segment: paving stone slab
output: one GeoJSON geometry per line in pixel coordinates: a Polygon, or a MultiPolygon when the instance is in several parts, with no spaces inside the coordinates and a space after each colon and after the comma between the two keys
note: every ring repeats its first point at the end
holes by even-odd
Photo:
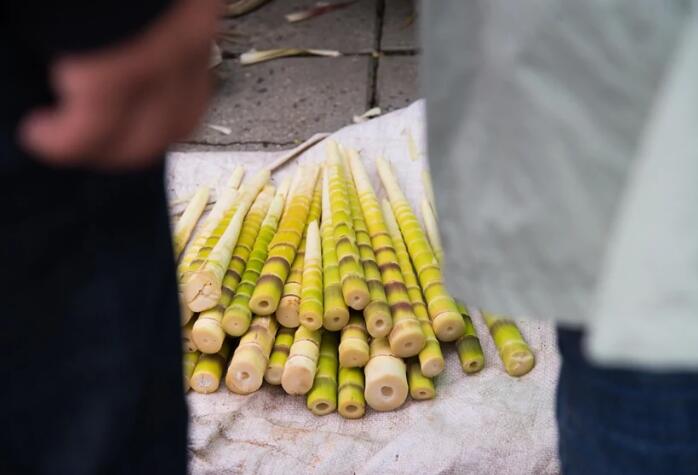
{"type": "Polygon", "coordinates": [[[385,0],[385,4],[381,40],[381,50],[386,51],[412,51],[419,49],[418,34],[418,22],[416,17],[415,0],[385,0]]]}
{"type": "Polygon", "coordinates": [[[283,15],[310,7],[316,3],[312,0],[275,0],[242,17],[228,20],[225,25],[246,36],[247,44],[226,44],[225,50],[234,53],[241,53],[253,47],[258,50],[263,49],[292,47],[339,50],[344,53],[367,53],[375,50],[377,23],[377,8],[374,0],[363,0],[344,8],[300,22],[288,23],[283,15]]]}
{"type": "Polygon", "coordinates": [[[418,80],[419,56],[414,55],[404,56],[386,56],[380,57],[377,73],[377,88],[376,95],[377,105],[381,107],[384,113],[390,111],[404,107],[408,105],[420,97],[418,80]]]}
{"type": "Polygon", "coordinates": [[[370,95],[369,81],[372,58],[365,56],[331,58],[301,57],[281,59],[249,66],[240,66],[237,60],[227,59],[218,68],[223,80],[204,123],[232,128],[232,134],[226,135],[204,126],[187,142],[205,145],[220,145],[250,142],[278,144],[285,144],[304,140],[318,132],[332,132],[351,122],[353,115],[361,114],[367,109],[370,95]]]}

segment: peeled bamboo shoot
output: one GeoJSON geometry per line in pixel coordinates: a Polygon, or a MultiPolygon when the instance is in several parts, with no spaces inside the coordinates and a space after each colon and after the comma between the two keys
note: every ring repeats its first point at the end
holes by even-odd
{"type": "Polygon", "coordinates": [[[217,391],[219,387],[221,378],[230,352],[230,341],[226,340],[222,346],[221,350],[215,354],[202,354],[197,363],[190,380],[190,385],[193,390],[200,393],[211,393],[217,391]]]}
{"type": "Polygon", "coordinates": [[[280,385],[284,367],[289,355],[291,345],[293,344],[295,329],[283,327],[279,327],[264,378],[267,383],[274,385],[280,385]]]}
{"type": "MultiPolygon", "coordinates": [[[[276,312],[276,316],[279,323],[284,326],[290,328],[295,328],[300,324],[299,315],[302,281],[305,257],[305,252],[307,237],[307,224],[303,237],[299,246],[298,252],[294,260],[288,277],[284,286],[284,292],[276,312]]],[[[321,213],[321,180],[317,180],[311,203],[308,219],[308,224],[313,221],[319,220],[321,213]]]]}
{"type": "Polygon", "coordinates": [[[446,290],[439,265],[409,204],[399,185],[391,167],[387,161],[379,158],[377,162],[378,171],[408,249],[425,297],[435,333],[441,341],[454,341],[463,335],[465,328],[463,320],[457,310],[455,303],[446,290]]]}
{"type": "Polygon", "coordinates": [[[389,203],[384,199],[383,207],[385,222],[392,238],[395,251],[405,282],[410,300],[415,314],[420,323],[426,340],[424,348],[419,352],[419,360],[422,373],[427,377],[433,377],[441,373],[445,367],[445,363],[440,344],[433,330],[424,299],[411,263],[405,243],[389,203]]]}
{"type": "Polygon", "coordinates": [[[488,327],[506,371],[511,376],[522,376],[529,372],[533,367],[535,363],[534,355],[523,337],[514,321],[506,317],[482,311],[482,315],[488,327]]]}
{"type": "Polygon", "coordinates": [[[323,325],[326,329],[333,331],[343,328],[349,320],[350,315],[342,293],[341,280],[337,259],[336,249],[332,223],[331,208],[329,194],[329,180],[326,168],[322,177],[322,223],[321,228],[323,267],[323,304],[324,308],[323,325]]]}
{"type": "Polygon", "coordinates": [[[302,237],[303,231],[309,212],[312,195],[316,182],[318,173],[318,166],[311,166],[307,168],[302,168],[302,175],[290,199],[288,209],[284,214],[279,225],[278,231],[269,246],[269,253],[249,303],[251,309],[258,315],[270,315],[277,310],[282,294],[284,285],[302,237]]]}
{"type": "Polygon", "coordinates": [[[332,412],[337,408],[338,374],[337,335],[331,332],[324,332],[321,342],[318,367],[311,390],[307,393],[307,406],[314,414],[319,416],[326,415],[332,412]]]}
{"type": "Polygon", "coordinates": [[[221,323],[223,330],[228,334],[234,336],[241,336],[248,330],[252,317],[252,312],[249,306],[249,301],[258,279],[261,270],[267,257],[267,249],[276,231],[290,185],[290,179],[286,179],[280,186],[268,210],[254,244],[253,249],[247,262],[242,278],[231,303],[225,311],[221,323]]]}
{"type": "Polygon", "coordinates": [[[370,346],[371,354],[370,359],[364,370],[366,380],[365,385],[365,398],[368,405],[376,411],[389,411],[400,407],[406,400],[408,393],[408,385],[405,362],[391,352],[387,338],[377,338],[372,340],[370,346]]]}
{"type": "Polygon", "coordinates": [[[416,355],[422,350],[425,344],[425,337],[420,324],[415,315],[389,231],[387,227],[376,196],[363,165],[357,155],[353,154],[349,158],[353,176],[378,264],[393,319],[392,328],[389,334],[390,347],[397,355],[405,357],[416,355]]]}
{"type": "Polygon", "coordinates": [[[346,152],[343,162],[347,185],[347,189],[360,258],[371,300],[364,310],[364,316],[369,333],[373,336],[379,337],[388,335],[386,322],[392,321],[380,270],[377,263],[370,236],[365,221],[358,194],[353,179],[348,157],[353,156],[358,157],[358,153],[351,149],[346,152]]]}
{"type": "Polygon", "coordinates": [[[329,175],[329,191],[335,242],[344,299],[346,304],[350,307],[357,310],[363,310],[369,302],[370,296],[360,261],[353,224],[353,220],[348,200],[348,194],[346,184],[346,178],[340,161],[338,147],[335,141],[327,140],[327,168],[329,175]]]}
{"type": "Polygon", "coordinates": [[[192,232],[205,208],[208,201],[210,189],[206,186],[200,186],[189,202],[184,212],[175,225],[173,236],[173,245],[176,259],[180,256],[191,236],[192,232]]]}
{"type": "MultiPolygon", "coordinates": [[[[221,290],[224,276],[229,264],[242,227],[243,221],[253,202],[262,189],[267,183],[269,179],[269,173],[266,169],[256,175],[250,182],[243,184],[239,191],[239,199],[237,208],[229,223],[223,232],[215,241],[215,245],[208,255],[202,261],[200,267],[192,272],[186,279],[184,286],[184,295],[189,307],[192,311],[199,312],[212,308],[217,304],[221,296],[221,290]]],[[[218,232],[214,230],[209,240],[216,238],[218,232]]]]}
{"type": "Polygon", "coordinates": [[[301,325],[296,331],[294,338],[294,342],[290,350],[289,356],[284,368],[281,381],[282,387],[288,394],[295,395],[299,395],[306,394],[312,387],[318,363],[320,342],[322,335],[322,330],[310,330],[301,325]]]}
{"type": "Polygon", "coordinates": [[[444,252],[436,218],[432,208],[426,198],[424,198],[421,203],[422,215],[425,229],[429,243],[440,267],[444,267],[444,252]]]}
{"type": "Polygon", "coordinates": [[[214,353],[219,350],[225,337],[225,333],[221,325],[222,320],[225,310],[232,301],[240,280],[266,214],[275,195],[275,188],[271,185],[267,185],[257,197],[244,220],[241,231],[222,282],[221,297],[214,308],[201,312],[194,326],[192,335],[199,349],[206,353],[214,353]]]}
{"type": "Polygon", "coordinates": [[[247,332],[241,339],[229,365],[226,376],[226,386],[233,392],[240,394],[248,394],[258,390],[261,386],[275,339],[278,324],[273,316],[254,317],[247,332]]]}
{"type": "Polygon", "coordinates": [[[349,419],[356,419],[361,418],[365,414],[364,379],[364,374],[361,368],[339,368],[338,411],[342,417],[349,419]]]}
{"type": "Polygon", "coordinates": [[[457,351],[462,368],[464,372],[470,374],[478,372],[484,367],[484,356],[477,333],[469,313],[464,305],[460,302],[456,301],[459,310],[465,323],[465,334],[457,340],[456,345],[457,351]]]}
{"type": "Polygon", "coordinates": [[[304,262],[304,268],[302,281],[301,302],[299,312],[300,323],[309,329],[316,330],[322,327],[323,319],[323,286],[322,267],[321,248],[318,224],[317,221],[312,221],[308,227],[307,240],[304,262]]]}
{"type": "MultiPolygon", "coordinates": [[[[244,174],[244,168],[238,165],[231,174],[223,191],[218,198],[213,208],[204,221],[200,229],[195,236],[183,255],[177,270],[179,283],[179,293],[181,317],[181,324],[185,325],[193,315],[193,311],[189,309],[187,302],[185,298],[183,288],[192,269],[192,265],[199,253],[206,244],[209,237],[218,226],[225,226],[227,217],[232,215],[236,209],[237,189],[244,174]]],[[[207,255],[210,249],[203,252],[207,255]]]]}
{"type": "Polygon", "coordinates": [[[411,399],[420,400],[433,399],[436,393],[432,379],[424,376],[420,368],[419,361],[413,360],[408,363],[408,381],[411,399]]]}
{"type": "Polygon", "coordinates": [[[339,347],[339,358],[340,366],[344,368],[357,367],[364,367],[368,362],[370,353],[369,352],[368,335],[363,316],[359,312],[353,311],[349,323],[342,329],[341,340],[339,347]]]}

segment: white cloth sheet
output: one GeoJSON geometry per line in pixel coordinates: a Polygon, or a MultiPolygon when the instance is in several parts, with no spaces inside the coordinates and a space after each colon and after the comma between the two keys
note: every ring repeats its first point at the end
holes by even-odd
{"type": "MultiPolygon", "coordinates": [[[[468,376],[462,372],[453,344],[443,344],[447,364],[445,372],[436,379],[437,397],[431,401],[409,401],[397,411],[382,414],[369,409],[363,419],[351,421],[343,419],[336,413],[323,417],[314,416],[305,406],[305,398],[286,395],[281,388],[265,385],[257,393],[247,396],[234,395],[222,384],[218,392],[210,395],[189,394],[190,416],[190,469],[193,474],[249,473],[268,474],[423,474],[430,473],[545,474],[559,472],[554,415],[554,393],[559,367],[553,326],[545,322],[520,322],[520,328],[537,356],[537,365],[531,373],[517,380],[506,375],[484,323],[476,313],[474,319],[486,357],[486,366],[479,374],[468,376]]],[[[422,196],[421,171],[425,163],[424,112],[423,101],[406,108],[362,124],[346,127],[332,136],[342,144],[359,149],[377,190],[381,190],[372,160],[380,154],[393,162],[400,181],[414,207],[422,196]],[[408,142],[410,134],[418,149],[417,160],[410,159],[408,142]]],[[[276,152],[208,152],[204,153],[174,153],[170,156],[168,170],[168,189],[171,199],[186,197],[201,184],[222,185],[235,164],[245,164],[249,176],[280,154],[276,152]]],[[[298,162],[322,160],[324,145],[319,143],[273,176],[275,181],[294,170],[298,162]]]]}

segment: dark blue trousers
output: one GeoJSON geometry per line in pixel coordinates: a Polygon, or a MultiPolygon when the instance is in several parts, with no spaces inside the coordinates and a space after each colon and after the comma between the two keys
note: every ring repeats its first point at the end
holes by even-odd
{"type": "MultiPolygon", "coordinates": [[[[63,474],[70,475],[159,473],[174,475],[186,473],[186,415],[181,366],[181,338],[175,274],[161,164],[138,173],[101,175],[75,170],[49,170],[24,157],[15,170],[0,169],[0,202],[2,206],[0,241],[0,317],[0,474],[63,474]]],[[[3,149],[0,139],[0,156],[6,159],[13,149],[3,149]]]]}
{"type": "Polygon", "coordinates": [[[600,368],[589,363],[582,354],[580,346],[583,333],[559,329],[558,336],[562,362],[557,398],[557,414],[559,429],[559,451],[563,473],[567,475],[600,475],[604,474],[653,475],[667,475],[698,474],[698,372],[655,373],[618,369],[600,368]]]}

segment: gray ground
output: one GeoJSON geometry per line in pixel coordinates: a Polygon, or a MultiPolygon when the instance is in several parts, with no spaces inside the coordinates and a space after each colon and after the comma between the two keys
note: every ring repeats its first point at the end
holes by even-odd
{"type": "Polygon", "coordinates": [[[286,22],[284,14],[311,6],[316,0],[273,0],[257,10],[237,19],[230,20],[226,25],[245,36],[240,44],[225,43],[224,63],[217,68],[220,84],[205,123],[220,125],[233,129],[229,136],[203,126],[191,139],[176,148],[183,150],[257,150],[287,148],[319,132],[331,132],[351,123],[353,117],[375,106],[381,107],[384,113],[407,105],[419,97],[417,82],[418,57],[416,32],[417,28],[413,0],[359,0],[349,7],[294,24],[286,22]],[[295,47],[340,50],[343,55],[337,58],[315,57],[291,57],[248,66],[239,65],[239,54],[251,48],[265,49],[295,47]]]}

